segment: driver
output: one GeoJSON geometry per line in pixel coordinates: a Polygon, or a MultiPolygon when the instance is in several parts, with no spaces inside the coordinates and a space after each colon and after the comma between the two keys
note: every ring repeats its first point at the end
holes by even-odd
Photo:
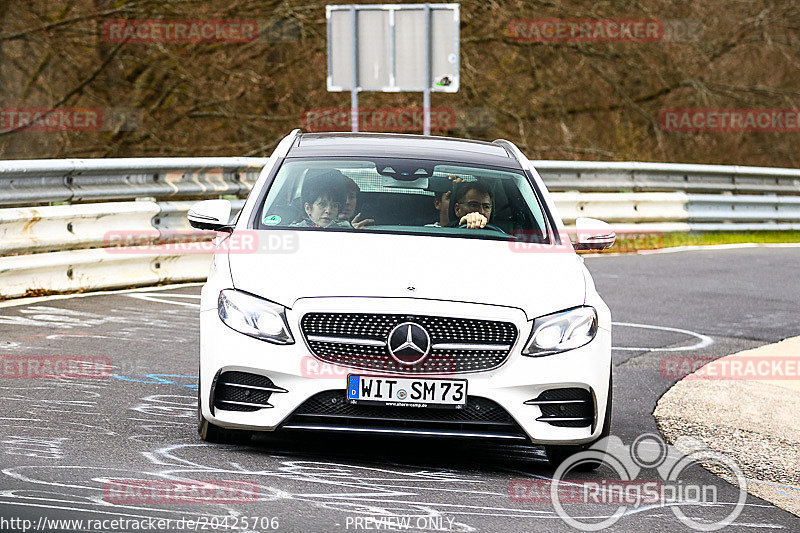
{"type": "Polygon", "coordinates": [[[454,211],[456,216],[456,220],[450,224],[451,227],[464,225],[468,228],[483,228],[490,220],[494,203],[493,195],[489,186],[481,181],[471,181],[458,183],[450,201],[454,202],[454,211]]]}

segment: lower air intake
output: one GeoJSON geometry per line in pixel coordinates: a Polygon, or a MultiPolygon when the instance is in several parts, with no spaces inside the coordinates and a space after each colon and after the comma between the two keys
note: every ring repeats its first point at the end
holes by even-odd
{"type": "Polygon", "coordinates": [[[286,393],[286,389],[276,386],[267,376],[238,371],[228,371],[222,373],[217,380],[214,391],[214,407],[221,410],[234,411],[256,411],[261,409],[274,407],[268,402],[273,393],[286,393]]]}
{"type": "Polygon", "coordinates": [[[592,426],[594,419],[594,402],[592,394],[588,389],[570,388],[550,389],[542,392],[537,398],[523,402],[527,405],[536,405],[541,409],[541,416],[537,417],[537,421],[545,422],[558,427],[587,427],[592,426]]]}
{"type": "Polygon", "coordinates": [[[351,404],[346,399],[346,390],[332,390],[316,394],[298,407],[281,427],[285,429],[328,430],[347,432],[384,433],[463,437],[478,437],[517,440],[528,440],[524,432],[511,416],[498,404],[486,398],[469,396],[463,409],[442,409],[351,404]]]}

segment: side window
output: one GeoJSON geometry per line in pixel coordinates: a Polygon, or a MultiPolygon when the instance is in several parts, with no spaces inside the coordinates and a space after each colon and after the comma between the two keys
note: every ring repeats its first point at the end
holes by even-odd
{"type": "Polygon", "coordinates": [[[290,176],[281,183],[276,179],[263,205],[259,224],[260,228],[272,226],[287,226],[303,218],[303,208],[299,193],[302,183],[301,176],[290,176]]]}

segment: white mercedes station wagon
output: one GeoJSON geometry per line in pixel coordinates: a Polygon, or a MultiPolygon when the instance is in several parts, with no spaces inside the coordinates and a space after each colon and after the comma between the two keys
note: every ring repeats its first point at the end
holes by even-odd
{"type": "Polygon", "coordinates": [[[593,219],[578,219],[573,243],[539,174],[514,144],[504,140],[485,142],[439,137],[365,133],[305,134],[296,129],[277,146],[233,223],[228,200],[207,200],[194,205],[187,216],[192,227],[220,232],[210,275],[202,290],[198,410],[199,436],[210,442],[235,442],[257,431],[276,432],[303,431],[494,440],[543,446],[553,465],[608,435],[611,417],[611,317],[576,249],[604,249],[616,239],[608,225],[593,219]]]}

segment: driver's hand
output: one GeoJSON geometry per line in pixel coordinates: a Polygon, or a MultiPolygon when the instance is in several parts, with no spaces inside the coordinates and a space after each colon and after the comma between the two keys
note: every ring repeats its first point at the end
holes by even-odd
{"type": "Polygon", "coordinates": [[[459,220],[459,225],[463,225],[466,224],[467,229],[481,228],[485,227],[488,222],[487,217],[477,212],[472,212],[465,215],[459,220]]]}
{"type": "Polygon", "coordinates": [[[360,220],[361,213],[357,213],[351,222],[353,228],[358,229],[362,229],[367,226],[374,224],[374,219],[366,219],[360,220]]]}

